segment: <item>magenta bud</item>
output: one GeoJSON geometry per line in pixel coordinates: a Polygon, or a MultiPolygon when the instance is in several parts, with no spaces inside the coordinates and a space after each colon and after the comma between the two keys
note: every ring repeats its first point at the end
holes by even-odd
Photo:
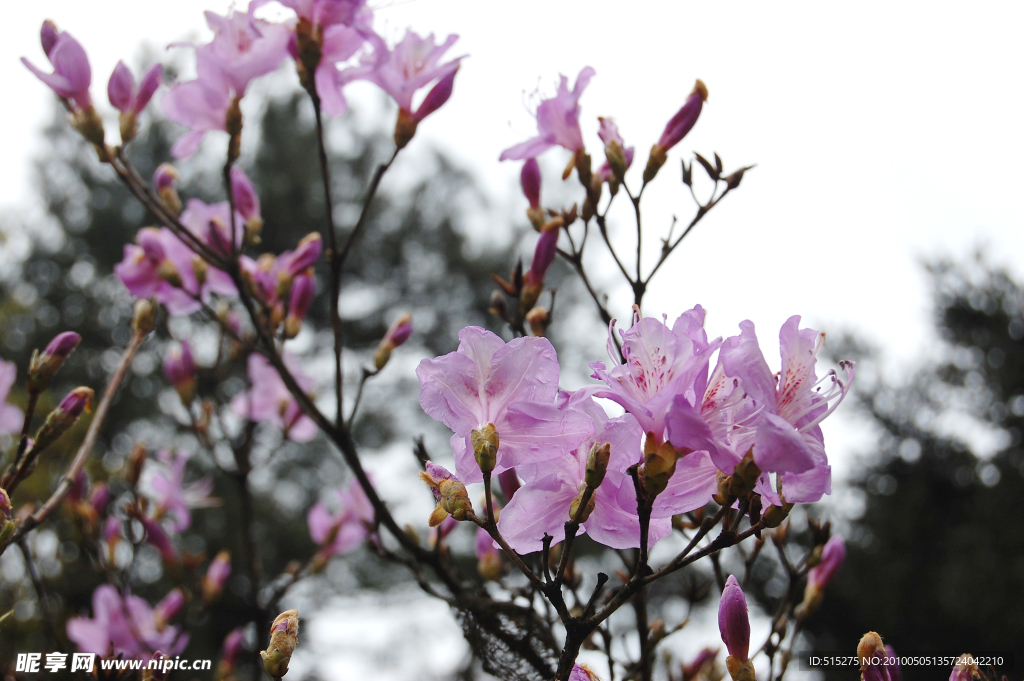
{"type": "Polygon", "coordinates": [[[123,113],[127,113],[132,110],[135,96],[136,81],[131,71],[122,61],[118,61],[108,81],[108,97],[111,105],[123,113]]]}
{"type": "Polygon", "coordinates": [[[43,359],[50,357],[54,357],[58,358],[62,361],[70,355],[81,341],[81,337],[77,332],[68,331],[61,333],[54,337],[46,347],[43,353],[43,359]]]}
{"type": "Polygon", "coordinates": [[[542,232],[535,247],[535,251],[529,274],[530,283],[537,285],[542,284],[547,270],[553,261],[557,252],[557,242],[560,230],[557,226],[542,232]]]}
{"type": "Polygon", "coordinates": [[[81,341],[81,336],[74,332],[62,332],[54,337],[42,352],[33,355],[28,372],[28,388],[30,392],[37,394],[45,390],[52,378],[81,341]]]}
{"type": "Polygon", "coordinates": [[[211,219],[207,226],[207,232],[206,239],[209,246],[217,253],[224,256],[230,256],[232,249],[230,235],[227,233],[229,228],[219,219],[211,219]]]}
{"type": "Polygon", "coordinates": [[[528,200],[531,208],[540,208],[541,175],[538,163],[534,157],[526,160],[522,168],[520,180],[523,193],[528,200]]]}
{"type": "Polygon", "coordinates": [[[320,258],[322,251],[322,237],[316,232],[309,234],[301,240],[294,251],[282,255],[287,271],[291,276],[295,277],[316,263],[320,258]]]}
{"type": "Polygon", "coordinates": [[[88,489],[88,475],[83,469],[75,478],[70,487],[66,499],[67,502],[73,505],[82,501],[86,494],[88,489]]]}
{"type": "Polygon", "coordinates": [[[890,681],[902,681],[901,669],[899,664],[898,657],[892,646],[885,645],[886,661],[890,663],[886,665],[886,669],[890,681]]]}
{"type": "Polygon", "coordinates": [[[742,662],[746,662],[748,658],[750,632],[747,605],[743,591],[734,575],[730,575],[721,596],[718,618],[721,636],[731,656],[742,662]]]}
{"type": "Polygon", "coordinates": [[[55,24],[52,20],[47,19],[43,23],[41,29],[40,36],[42,48],[48,58],[56,43],[60,33],[55,24]]]}
{"type": "Polygon", "coordinates": [[[89,505],[98,516],[102,516],[106,511],[110,498],[110,493],[107,484],[101,482],[95,485],[90,492],[87,500],[89,505]]]}
{"type": "MultiPolygon", "coordinates": [[[[60,97],[72,101],[76,110],[84,110],[92,106],[89,90],[91,82],[91,69],[85,49],[68,32],[59,32],[47,55],[54,69],[52,74],[43,72],[26,59],[22,57],[22,63],[60,97]]],[[[42,40],[49,40],[49,37],[40,36],[42,40]]],[[[43,31],[49,33],[44,25],[43,31]]]]}
{"type": "Polygon", "coordinates": [[[153,177],[153,183],[158,192],[163,192],[167,190],[174,189],[179,175],[174,166],[169,163],[162,163],[156,170],[153,177]]]}
{"type": "Polygon", "coordinates": [[[290,295],[289,310],[289,316],[299,320],[303,319],[307,313],[315,296],[316,289],[314,277],[307,275],[299,275],[293,281],[290,295]]]}
{"type": "Polygon", "coordinates": [[[150,67],[143,76],[136,94],[133,109],[134,113],[139,113],[146,107],[158,88],[162,84],[163,74],[163,65],[158,63],[150,67]]]}
{"type": "Polygon", "coordinates": [[[108,543],[114,543],[121,538],[121,520],[112,514],[106,521],[104,525],[103,534],[104,541],[108,543]]]}
{"type": "Polygon", "coordinates": [[[222,550],[216,556],[210,564],[203,582],[203,590],[205,599],[209,602],[216,598],[222,590],[223,586],[231,572],[231,566],[230,553],[226,550],[222,550]]]}
{"type": "Polygon", "coordinates": [[[390,343],[394,347],[400,346],[406,342],[411,335],[412,331],[412,318],[408,313],[404,313],[395,320],[384,337],[385,341],[390,343]]]}
{"type": "Polygon", "coordinates": [[[235,208],[242,217],[246,220],[260,217],[260,202],[254,186],[245,173],[239,167],[235,166],[231,168],[231,185],[235,208]]]}
{"type": "Polygon", "coordinates": [[[507,502],[511,501],[515,493],[520,487],[520,481],[514,467],[505,470],[498,475],[499,484],[507,502]]]}
{"type": "Polygon", "coordinates": [[[243,644],[244,640],[243,628],[236,628],[229,633],[225,638],[222,645],[222,661],[230,667],[234,667],[243,644]]]}
{"type": "Polygon", "coordinates": [[[413,117],[414,121],[419,122],[445,104],[452,94],[454,81],[458,68],[458,66],[449,73],[438,81],[428,93],[413,117]]]}
{"type": "Polygon", "coordinates": [[[833,535],[824,546],[820,563],[808,572],[808,583],[821,590],[829,583],[841,566],[845,558],[846,553],[844,540],[841,535],[833,535]]]}
{"type": "Polygon", "coordinates": [[[170,349],[164,361],[164,372],[170,383],[176,387],[185,382],[195,379],[196,368],[189,343],[183,339],[179,347],[170,349]]]}
{"type": "Polygon", "coordinates": [[[146,255],[147,259],[155,263],[159,263],[166,259],[166,255],[161,238],[160,232],[155,228],[151,227],[147,227],[142,229],[137,233],[136,242],[146,255]]]}
{"type": "Polygon", "coordinates": [[[141,520],[146,533],[146,539],[152,546],[158,550],[164,560],[169,563],[173,563],[177,561],[177,553],[173,543],[161,526],[157,522],[150,520],[141,520]]]}
{"type": "Polygon", "coordinates": [[[154,617],[159,631],[172,619],[178,614],[185,602],[185,598],[183,593],[180,589],[176,588],[169,592],[161,601],[157,603],[153,610],[154,617]]]}
{"type": "Polygon", "coordinates": [[[708,91],[702,80],[697,80],[694,89],[682,107],[670,120],[667,124],[657,144],[665,151],[670,149],[685,137],[694,126],[701,112],[703,103],[707,100],[708,91]]]}
{"type": "Polygon", "coordinates": [[[84,387],[79,387],[68,393],[56,408],[71,417],[76,418],[80,416],[82,412],[88,410],[91,405],[94,394],[92,389],[84,387]]]}

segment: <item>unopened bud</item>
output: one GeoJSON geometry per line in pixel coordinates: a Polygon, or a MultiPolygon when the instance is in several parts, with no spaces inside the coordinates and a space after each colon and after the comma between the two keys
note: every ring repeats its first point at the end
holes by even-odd
{"type": "Polygon", "coordinates": [[[183,404],[187,406],[191,404],[196,395],[196,369],[189,343],[183,339],[179,347],[174,347],[167,353],[163,365],[165,375],[178,394],[183,404]]]}
{"type": "Polygon", "coordinates": [[[571,503],[569,511],[569,519],[575,522],[581,523],[586,522],[595,507],[595,499],[593,493],[593,488],[590,488],[591,494],[586,494],[586,488],[576,495],[571,503]],[[586,497],[586,503],[584,506],[584,497],[586,497]]]}
{"type": "Polygon", "coordinates": [[[268,648],[260,653],[267,673],[276,680],[282,678],[287,672],[290,661],[297,644],[298,620],[298,610],[287,610],[276,617],[271,628],[271,639],[268,648]]]}
{"type": "Polygon", "coordinates": [[[531,309],[526,315],[526,319],[534,336],[543,337],[546,332],[551,320],[548,310],[544,307],[536,306],[531,309]]]}
{"type": "Polygon", "coordinates": [[[488,423],[484,428],[471,430],[471,441],[476,461],[482,472],[487,473],[493,470],[496,464],[496,459],[499,446],[499,434],[492,423],[488,423]]]}
{"type": "Polygon", "coordinates": [[[611,447],[610,443],[605,442],[600,444],[596,443],[592,446],[588,458],[585,475],[585,480],[586,486],[592,489],[597,489],[601,484],[605,476],[610,458],[610,451],[611,447]]]}
{"type": "Polygon", "coordinates": [[[157,307],[154,301],[150,299],[138,299],[133,306],[132,328],[133,332],[144,335],[149,333],[155,328],[157,317],[157,307]]]}
{"type": "Polygon", "coordinates": [[[209,604],[213,602],[220,594],[224,584],[231,572],[230,551],[223,550],[218,553],[210,564],[202,584],[204,601],[209,604]]]}
{"type": "Polygon", "coordinates": [[[659,144],[654,144],[651,149],[648,161],[643,174],[643,179],[644,183],[649,183],[654,179],[660,169],[667,162],[667,150],[659,144]]]}
{"type": "MultiPolygon", "coordinates": [[[[766,527],[771,528],[779,528],[788,516],[793,507],[793,504],[788,504],[783,501],[783,506],[770,505],[761,515],[766,527]]],[[[779,533],[784,532],[781,527],[779,533]]]]}
{"type": "Polygon", "coordinates": [[[40,453],[55,442],[75,424],[83,411],[87,411],[91,405],[94,394],[93,389],[86,387],[80,387],[71,391],[49,415],[35,437],[35,441],[32,452],[40,453]]]}
{"type": "Polygon", "coordinates": [[[675,470],[678,454],[670,443],[658,444],[657,439],[652,432],[648,432],[645,443],[643,472],[644,476],[644,486],[650,498],[654,498],[666,489],[668,482],[675,470]]]}
{"type": "Polygon", "coordinates": [[[582,150],[577,151],[574,159],[579,181],[584,188],[590,188],[592,177],[591,161],[591,157],[582,150]]]}
{"type": "Polygon", "coordinates": [[[126,460],[124,477],[130,486],[135,487],[140,479],[142,470],[147,458],[147,451],[145,446],[141,444],[136,444],[133,448],[126,460]]]}
{"type": "Polygon", "coordinates": [[[183,593],[180,589],[175,588],[168,593],[153,609],[154,618],[157,631],[162,631],[171,620],[176,616],[183,606],[185,602],[185,597],[183,593]]]}
{"type": "Polygon", "coordinates": [[[730,493],[737,498],[744,498],[752,492],[761,473],[760,469],[754,461],[752,451],[748,451],[742,460],[736,465],[730,481],[730,493]]]}
{"type": "Polygon", "coordinates": [[[52,378],[81,341],[81,335],[69,331],[59,334],[51,340],[42,353],[34,353],[30,363],[28,375],[28,389],[30,393],[38,394],[47,388],[52,378]]]}
{"type": "Polygon", "coordinates": [[[176,188],[176,183],[179,178],[179,174],[172,164],[167,163],[163,163],[156,169],[153,179],[153,183],[157,193],[165,207],[175,215],[180,214],[182,207],[182,203],[176,188]]]}
{"type": "Polygon", "coordinates": [[[411,335],[412,331],[412,319],[410,314],[404,313],[395,320],[379,344],[374,357],[375,368],[379,371],[386,365],[390,358],[391,353],[393,349],[405,343],[411,335]]]}
{"type": "Polygon", "coordinates": [[[94,145],[97,149],[102,151],[104,147],[104,130],[102,121],[92,106],[89,106],[83,109],[76,109],[72,116],[72,123],[76,130],[88,141],[94,145]]]}
{"type": "Polygon", "coordinates": [[[450,515],[456,520],[461,521],[466,519],[468,513],[472,512],[473,508],[464,484],[443,467],[431,461],[427,461],[425,471],[420,472],[420,477],[430,488],[438,505],[429,518],[429,527],[437,527],[450,515]]]}

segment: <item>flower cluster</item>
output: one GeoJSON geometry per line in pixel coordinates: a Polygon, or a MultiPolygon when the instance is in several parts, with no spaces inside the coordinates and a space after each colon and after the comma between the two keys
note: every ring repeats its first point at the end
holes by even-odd
{"type": "MultiPolygon", "coordinates": [[[[781,372],[773,375],[760,350],[751,321],[741,322],[739,335],[710,341],[703,327],[704,310],[698,306],[680,315],[673,324],[636,314],[632,327],[621,332],[621,349],[609,338],[610,366],[601,361],[590,364],[598,383],[572,393],[558,390],[559,368],[552,345],[544,338],[524,337],[506,343],[488,331],[471,326],[461,331],[458,351],[419,364],[420,400],[425,412],[451,429],[457,477],[463,483],[477,482],[492,474],[514,479],[513,490],[497,526],[516,552],[539,551],[545,534],[561,542],[566,521],[574,520],[597,541],[615,549],[640,546],[640,512],[650,513],[649,543],[669,534],[671,516],[699,509],[712,500],[729,504],[757,497],[777,526],[793,502],[813,502],[830,492],[831,473],[819,424],[847,394],[854,372],[852,363],[842,362],[843,377],[830,370],[819,380],[814,367],[824,334],[799,327],[799,317],[791,317],[780,330],[781,372]],[[611,419],[595,398],[606,398],[619,404],[627,413],[611,419]],[[717,362],[712,372],[711,360],[717,351],[717,362]]],[[[814,584],[827,581],[828,575],[820,574],[814,584]]]]}

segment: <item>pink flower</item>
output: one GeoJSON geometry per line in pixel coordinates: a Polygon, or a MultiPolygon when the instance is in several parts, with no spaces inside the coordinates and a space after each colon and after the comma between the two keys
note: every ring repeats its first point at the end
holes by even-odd
{"type": "Polygon", "coordinates": [[[14,405],[6,404],[17,375],[17,367],[14,363],[0,359],[0,434],[15,434],[21,431],[24,419],[23,411],[14,405]]]}
{"type": "MultiPolygon", "coordinates": [[[[366,0],[276,0],[282,5],[295,11],[298,17],[307,21],[315,28],[325,28],[336,25],[352,26],[356,25],[368,27],[373,14],[366,6],[366,0]]],[[[256,9],[275,0],[253,0],[248,7],[250,17],[256,9]]]]}
{"type": "MultiPolygon", "coordinates": [[[[251,354],[248,361],[248,375],[252,386],[251,390],[236,396],[231,403],[232,410],[240,416],[256,422],[268,422],[281,431],[287,438],[297,442],[307,442],[316,436],[318,430],[312,419],[305,415],[276,370],[264,356],[251,354]]],[[[312,389],[315,381],[302,372],[297,358],[285,352],[283,361],[304,392],[312,389]]]]}
{"type": "Polygon", "coordinates": [[[353,480],[349,484],[334,491],[336,496],[335,512],[331,511],[325,502],[317,502],[309,511],[307,521],[311,538],[319,545],[324,556],[349,553],[360,547],[375,522],[375,513],[372,505],[359,484],[353,480]]]}
{"type": "Polygon", "coordinates": [[[63,99],[70,100],[74,109],[89,109],[92,105],[89,90],[91,83],[91,69],[87,54],[79,42],[66,32],[57,32],[52,22],[44,22],[41,32],[41,41],[47,56],[54,70],[51,75],[40,70],[25,58],[21,59],[22,63],[59,96],[63,99]]]}
{"type": "Polygon", "coordinates": [[[185,405],[191,404],[196,392],[196,368],[188,340],[182,340],[179,347],[172,347],[166,354],[163,365],[165,376],[178,393],[185,405]]]}
{"type": "Polygon", "coordinates": [[[416,372],[421,384],[420,403],[425,412],[454,431],[451,442],[454,452],[458,477],[465,482],[482,481],[482,473],[476,462],[471,437],[473,430],[481,431],[492,424],[496,432],[497,444],[495,475],[515,466],[558,458],[574,450],[592,430],[592,422],[584,414],[572,409],[564,409],[554,404],[558,389],[559,369],[554,349],[547,339],[538,337],[517,338],[506,344],[496,335],[481,328],[470,326],[459,332],[460,344],[457,351],[441,357],[421,361],[416,372]]]}
{"type": "Polygon", "coordinates": [[[172,148],[172,154],[177,158],[186,158],[194,153],[208,131],[227,131],[227,118],[232,102],[243,96],[252,79],[274,71],[286,56],[290,32],[287,27],[250,18],[246,13],[231,10],[226,17],[207,11],[205,15],[208,25],[215,35],[211,42],[196,48],[197,79],[176,85],[163,98],[163,106],[168,118],[189,128],[192,132],[179,139],[172,148]]]}
{"type": "Polygon", "coordinates": [[[213,489],[212,478],[204,477],[186,484],[186,464],[190,457],[189,453],[164,450],[156,454],[156,465],[147,466],[147,472],[152,471],[143,482],[144,489],[154,506],[156,518],[169,518],[172,532],[181,533],[191,525],[190,509],[214,507],[220,504],[220,500],[211,496],[213,489]]]}
{"type": "Polygon", "coordinates": [[[450,35],[442,44],[437,44],[433,33],[423,38],[409,29],[401,42],[390,50],[383,39],[373,33],[368,36],[373,47],[372,53],[358,66],[342,72],[339,77],[346,83],[356,79],[367,80],[377,85],[396,101],[401,110],[413,114],[413,118],[418,121],[439,107],[451,92],[451,79],[464,57],[460,56],[442,64],[441,60],[444,54],[458,39],[458,35],[450,35]],[[412,111],[415,92],[435,81],[440,81],[435,88],[438,92],[429,94],[417,112],[412,111]]]}
{"type": "Polygon", "coordinates": [[[325,113],[332,116],[339,116],[347,110],[347,102],[341,88],[348,82],[338,68],[338,63],[347,61],[366,45],[366,38],[364,32],[343,24],[336,24],[324,28],[321,49],[321,58],[314,75],[316,90],[325,113]]]}
{"type": "MultiPolygon", "coordinates": [[[[677,395],[693,397],[704,392],[710,355],[720,346],[720,339],[709,343],[703,330],[704,310],[698,305],[678,318],[671,329],[659,320],[652,318],[642,318],[636,312],[633,327],[619,334],[623,337],[622,351],[626,363],[619,364],[619,354],[609,337],[608,354],[614,366],[609,370],[603,362],[594,362],[589,365],[594,371],[593,377],[602,381],[608,386],[594,395],[615,401],[636,417],[642,428],[660,444],[666,442],[666,418],[677,395]]],[[[614,331],[614,320],[608,332],[614,331]]]]}
{"type": "Polygon", "coordinates": [[[230,553],[226,550],[222,550],[217,554],[208,567],[207,573],[204,578],[202,586],[205,600],[208,602],[215,600],[220,593],[227,579],[231,573],[231,560],[230,553]]]}
{"type": "MultiPolygon", "coordinates": [[[[518,466],[516,470],[524,481],[500,515],[498,526],[511,547],[521,554],[540,551],[545,533],[553,538],[553,543],[561,542],[565,535],[564,524],[570,520],[570,511],[574,501],[583,493],[589,455],[594,445],[610,443],[610,456],[604,477],[593,495],[594,507],[580,528],[597,542],[616,549],[634,548],[640,546],[640,530],[635,489],[626,469],[640,460],[642,432],[635,418],[627,414],[612,420],[590,396],[591,391],[578,391],[571,396],[563,395],[562,400],[568,407],[582,411],[592,422],[594,431],[572,453],[551,461],[518,466]]],[[[652,545],[671,532],[671,521],[668,517],[651,522],[648,541],[652,545]]]]}
{"type": "Polygon", "coordinates": [[[111,105],[124,114],[132,113],[138,114],[145,108],[161,83],[163,74],[163,68],[161,64],[155,64],[147,70],[138,86],[130,69],[122,61],[118,61],[108,83],[108,95],[111,105]]]}
{"type": "MultiPolygon", "coordinates": [[[[229,276],[224,272],[201,263],[202,284],[196,274],[196,263],[201,258],[168,229],[147,227],[139,231],[135,244],[125,244],[124,259],[114,267],[114,271],[135,298],[154,297],[174,315],[190,314],[202,308],[202,302],[208,302],[213,294],[224,296],[235,296],[238,292],[229,276]]],[[[209,236],[204,237],[204,229],[217,232],[215,224],[222,224],[221,213],[227,214],[226,203],[209,206],[193,198],[181,218],[182,223],[203,241],[209,243],[209,236]]]]}
{"type": "Polygon", "coordinates": [[[171,656],[181,654],[188,642],[188,633],[183,633],[176,627],[158,622],[157,613],[142,599],[129,593],[123,598],[113,586],[105,584],[97,588],[93,595],[93,618],[75,617],[68,620],[66,629],[68,638],[77,645],[80,651],[104,656],[121,654],[126,659],[150,660],[154,651],[159,650],[171,656]]]}
{"type": "Polygon", "coordinates": [[[579,124],[580,105],[579,100],[585,88],[596,72],[590,67],[584,67],[578,76],[573,91],[568,90],[568,81],[564,75],[560,76],[560,84],[555,97],[541,101],[536,113],[539,134],[535,137],[505,150],[501,154],[499,160],[519,160],[533,158],[555,146],[561,146],[575,153],[585,149],[579,124]]]}
{"type": "MultiPolygon", "coordinates": [[[[818,381],[814,368],[817,354],[825,335],[810,329],[799,329],[800,316],[788,319],[780,331],[782,369],[777,378],[771,373],[758,345],[753,324],[748,321],[740,323],[741,334],[724,343],[721,358],[725,376],[738,378],[743,389],[760,412],[752,440],[754,461],[763,472],[777,472],[787,503],[810,503],[831,492],[831,476],[819,423],[836,409],[849,390],[854,376],[854,363],[842,362],[845,381],[832,370],[818,381]]],[[[781,502],[763,480],[758,489],[773,505],[781,502]]],[[[738,450],[730,453],[720,450],[726,463],[735,464],[742,452],[738,450]]],[[[729,473],[721,458],[718,465],[729,473]]]]}

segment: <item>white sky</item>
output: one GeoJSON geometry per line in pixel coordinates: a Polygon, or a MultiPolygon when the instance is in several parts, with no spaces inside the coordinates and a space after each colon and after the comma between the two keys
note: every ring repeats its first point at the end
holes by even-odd
{"type": "MultiPolygon", "coordinates": [[[[467,53],[452,100],[420,127],[421,133],[455,154],[518,219],[525,204],[513,196],[519,165],[497,163],[500,150],[535,134],[523,92],[550,93],[560,71],[573,78],[585,64],[598,72],[582,99],[584,130],[597,162],[596,115],[614,116],[628,144],[635,144],[641,169],[650,145],[699,77],[707,83],[711,97],[695,130],[676,150],[650,193],[645,224],[667,227],[673,213],[687,221],[693,206],[677,178],[680,153],[719,151],[729,168],[758,163],[739,191],[709,216],[663,274],[647,302],[647,312],[675,314],[699,301],[709,310],[708,327],[713,334],[731,335],[740,319],[753,318],[768,348],[781,322],[795,312],[823,330],[853,329],[886,348],[894,367],[906,367],[929,353],[929,301],[919,259],[944,253],[962,257],[984,245],[994,261],[1021,273],[1024,250],[1022,87],[1024,4],[1013,2],[655,2],[416,0],[378,5],[378,26],[393,38],[408,25],[419,31],[462,35],[453,54],[467,53]]],[[[21,56],[46,64],[37,40],[40,21],[50,16],[82,42],[92,58],[95,100],[105,103],[105,81],[117,59],[134,57],[142,40],[162,45],[194,32],[204,36],[202,9],[226,10],[226,0],[177,0],[173,3],[133,0],[39,0],[29,3],[6,0],[0,29],[1,129],[0,206],[30,205],[29,160],[43,149],[36,136],[48,111],[50,94],[17,60],[21,56]]],[[[857,449],[852,429],[837,430],[840,449],[857,449]]],[[[563,167],[567,151],[547,153],[548,171],[563,167]]],[[[623,221],[624,253],[632,253],[632,224],[623,221]]],[[[626,316],[628,300],[618,298],[616,314],[626,316]]]]}

